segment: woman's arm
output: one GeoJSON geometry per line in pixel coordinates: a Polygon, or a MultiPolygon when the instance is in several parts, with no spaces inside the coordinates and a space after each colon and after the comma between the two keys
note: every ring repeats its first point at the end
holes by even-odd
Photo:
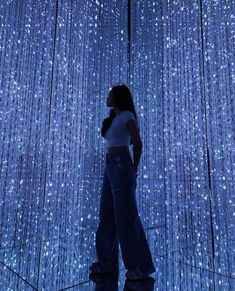
{"type": "Polygon", "coordinates": [[[138,129],[136,121],[132,119],[129,119],[126,123],[125,125],[127,129],[131,136],[133,143],[133,150],[134,162],[134,166],[136,170],[137,171],[140,159],[142,152],[142,142],[141,138],[139,134],[139,129],[138,129]]]}

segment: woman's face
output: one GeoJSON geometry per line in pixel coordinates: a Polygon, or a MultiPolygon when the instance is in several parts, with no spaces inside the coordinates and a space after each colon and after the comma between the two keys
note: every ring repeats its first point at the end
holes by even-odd
{"type": "Polygon", "coordinates": [[[112,91],[110,91],[107,99],[107,103],[106,101],[108,107],[113,107],[115,105],[115,101],[113,97],[112,91]]]}

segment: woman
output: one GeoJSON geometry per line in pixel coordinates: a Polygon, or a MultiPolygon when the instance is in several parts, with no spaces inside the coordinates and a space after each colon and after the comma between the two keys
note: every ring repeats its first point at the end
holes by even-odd
{"type": "Polygon", "coordinates": [[[138,166],[142,150],[142,142],[139,133],[138,123],[131,93],[126,85],[116,85],[110,90],[107,102],[107,107],[114,107],[110,111],[110,116],[103,120],[101,135],[107,139],[107,146],[106,161],[100,202],[99,223],[96,234],[96,244],[97,262],[92,263],[89,269],[94,274],[105,273],[119,269],[119,263],[118,244],[120,244],[124,265],[127,270],[126,277],[133,280],[143,279],[155,271],[150,251],[138,212],[135,194],[138,166]],[[134,163],[133,164],[129,149],[129,144],[133,144],[134,163]]]}

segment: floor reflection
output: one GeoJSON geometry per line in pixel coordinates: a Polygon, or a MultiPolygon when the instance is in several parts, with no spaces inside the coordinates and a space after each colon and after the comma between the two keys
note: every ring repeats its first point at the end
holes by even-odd
{"type": "Polygon", "coordinates": [[[64,237],[12,247],[2,247],[0,250],[0,290],[44,290],[48,291],[67,290],[83,290],[81,291],[112,290],[140,290],[144,291],[153,290],[170,291],[176,290],[189,291],[193,290],[200,291],[208,290],[231,291],[235,290],[235,241],[231,240],[222,239],[215,241],[212,249],[212,242],[209,240],[198,242],[188,246],[184,244],[177,249],[172,249],[168,240],[164,238],[164,229],[160,228],[158,229],[147,229],[146,234],[154,261],[156,272],[152,274],[147,279],[140,281],[136,281],[128,280],[125,276],[127,270],[125,269],[120,250],[119,255],[119,271],[112,274],[93,277],[89,277],[89,265],[96,260],[94,245],[94,232],[87,230],[82,230],[77,235],[64,237]],[[81,240],[86,237],[86,244],[81,240]]]}
{"type": "MultiPolygon", "coordinates": [[[[94,290],[95,291],[118,291],[119,289],[119,285],[121,284],[118,284],[119,280],[119,272],[111,272],[113,273],[98,275],[93,275],[88,277],[95,283],[94,290]]],[[[154,289],[154,285],[155,279],[154,279],[150,276],[146,278],[141,280],[132,280],[126,279],[124,283],[123,291],[140,290],[149,291],[153,291],[154,289]]]]}

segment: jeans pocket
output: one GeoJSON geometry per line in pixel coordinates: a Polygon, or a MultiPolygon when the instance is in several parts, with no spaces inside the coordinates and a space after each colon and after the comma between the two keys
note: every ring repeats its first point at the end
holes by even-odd
{"type": "Polygon", "coordinates": [[[135,171],[133,162],[131,157],[125,157],[125,158],[123,157],[119,159],[118,160],[118,156],[115,161],[115,163],[117,167],[117,168],[121,170],[127,174],[132,173],[135,177],[135,171]]]}
{"type": "Polygon", "coordinates": [[[118,168],[123,169],[127,168],[128,160],[126,159],[120,159],[116,158],[115,163],[118,168]]]}
{"type": "Polygon", "coordinates": [[[124,155],[119,155],[115,157],[114,160],[116,164],[120,164],[121,163],[125,164],[132,163],[132,160],[130,156],[124,155]]]}

